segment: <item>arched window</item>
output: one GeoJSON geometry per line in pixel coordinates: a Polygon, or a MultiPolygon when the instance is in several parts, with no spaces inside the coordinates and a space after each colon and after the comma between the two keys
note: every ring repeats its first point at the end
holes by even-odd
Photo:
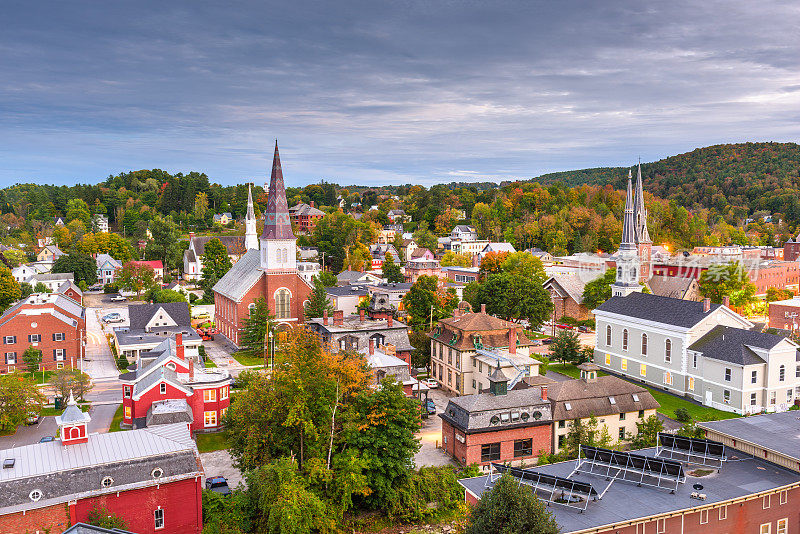
{"type": "Polygon", "coordinates": [[[647,334],[642,334],[641,347],[641,351],[642,355],[647,355],[647,343],[648,339],[647,334]]]}
{"type": "Polygon", "coordinates": [[[612,342],[612,329],[610,325],[608,325],[606,329],[606,344],[607,346],[611,346],[612,342]]]}
{"type": "Polygon", "coordinates": [[[622,274],[622,267],[618,267],[617,270],[617,279],[621,278],[622,274]]]}
{"type": "Polygon", "coordinates": [[[290,317],[290,292],[286,289],[279,289],[275,295],[275,299],[276,303],[275,308],[275,314],[277,319],[285,319],[290,317]]]}
{"type": "Polygon", "coordinates": [[[284,248],[282,254],[284,264],[288,262],[288,249],[286,248],[284,248]]]}
{"type": "Polygon", "coordinates": [[[70,439],[76,439],[81,437],[81,431],[79,427],[72,427],[70,430],[70,439]]]}
{"type": "Polygon", "coordinates": [[[781,365],[779,368],[779,381],[783,382],[785,379],[785,365],[781,365]]]}
{"type": "Polygon", "coordinates": [[[665,340],[665,362],[671,362],[671,352],[672,344],[670,339],[665,340]]]}
{"type": "Polygon", "coordinates": [[[280,249],[276,249],[275,258],[276,262],[280,263],[281,261],[281,251],[280,249]]]}
{"type": "Polygon", "coordinates": [[[623,332],[622,342],[622,346],[623,350],[628,350],[628,333],[627,329],[624,329],[623,332]]]}

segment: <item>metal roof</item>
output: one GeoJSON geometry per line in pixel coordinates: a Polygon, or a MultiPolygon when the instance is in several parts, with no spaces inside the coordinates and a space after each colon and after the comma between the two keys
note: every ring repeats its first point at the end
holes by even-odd
{"type": "Polygon", "coordinates": [[[800,412],[796,411],[766,414],[716,421],[698,423],[699,427],[759,446],[800,461],[800,412]]]}
{"type": "Polygon", "coordinates": [[[252,249],[247,251],[213,287],[213,291],[238,303],[252,286],[259,281],[263,272],[260,268],[260,250],[256,249],[252,249]]]}

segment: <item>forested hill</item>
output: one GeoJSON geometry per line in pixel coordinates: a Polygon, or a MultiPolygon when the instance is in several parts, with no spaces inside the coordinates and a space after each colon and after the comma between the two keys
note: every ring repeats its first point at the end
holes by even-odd
{"type": "MultiPolygon", "coordinates": [[[[669,199],[689,208],[712,208],[730,220],[741,219],[760,211],[784,215],[789,221],[800,222],[800,144],[763,142],[759,143],[721,144],[698,149],[651,163],[642,163],[642,170],[645,190],[661,198],[669,199]]],[[[530,181],[548,184],[559,182],[572,186],[584,184],[601,185],[610,184],[617,189],[624,189],[628,168],[610,168],[606,167],[545,174],[530,181]]]]}

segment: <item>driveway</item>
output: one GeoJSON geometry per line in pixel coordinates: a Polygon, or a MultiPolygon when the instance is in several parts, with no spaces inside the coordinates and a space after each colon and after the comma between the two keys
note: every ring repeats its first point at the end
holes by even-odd
{"type": "Polygon", "coordinates": [[[205,475],[203,478],[203,487],[205,487],[205,479],[209,477],[223,476],[227,479],[230,489],[234,489],[241,484],[245,485],[241,472],[234,465],[228,449],[199,454],[205,475]]]}
{"type": "Polygon", "coordinates": [[[437,444],[441,446],[442,436],[442,421],[438,414],[444,411],[450,397],[445,393],[438,389],[430,389],[428,398],[434,401],[437,411],[437,415],[432,415],[423,420],[421,429],[415,436],[420,439],[421,444],[421,448],[415,456],[415,463],[417,467],[428,466],[434,466],[453,465],[454,463],[449,456],[444,453],[441,449],[437,448],[437,444]]]}
{"type": "Polygon", "coordinates": [[[43,417],[38,424],[29,426],[25,425],[18,427],[17,432],[13,435],[0,437],[0,449],[8,449],[38,443],[41,437],[46,436],[55,436],[57,429],[54,416],[43,417]]]}

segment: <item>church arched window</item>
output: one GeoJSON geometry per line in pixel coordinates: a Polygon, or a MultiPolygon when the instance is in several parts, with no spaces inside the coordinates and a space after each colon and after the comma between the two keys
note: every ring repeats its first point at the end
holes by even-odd
{"type": "Polygon", "coordinates": [[[279,289],[275,294],[275,315],[277,319],[285,319],[290,317],[290,292],[286,289],[279,289]]]}
{"type": "Polygon", "coordinates": [[[283,258],[283,262],[286,263],[288,262],[288,249],[286,248],[284,248],[282,254],[283,258]]]}
{"type": "Polygon", "coordinates": [[[280,263],[281,261],[281,251],[280,249],[276,249],[275,258],[276,262],[280,263]]]}

